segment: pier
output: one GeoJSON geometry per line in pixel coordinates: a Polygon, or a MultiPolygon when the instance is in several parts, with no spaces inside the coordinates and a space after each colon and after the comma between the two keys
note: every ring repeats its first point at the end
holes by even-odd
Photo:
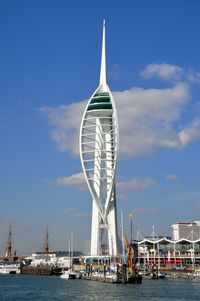
{"type": "MultiPolygon", "coordinates": [[[[88,276],[86,275],[84,275],[80,278],[83,280],[97,281],[99,282],[114,283],[122,283],[122,282],[116,275],[116,279],[115,277],[109,277],[99,276],[99,278],[96,274],[96,276],[92,275],[88,276]]],[[[115,276],[114,274],[113,276],[115,276]]]]}
{"type": "Polygon", "coordinates": [[[30,266],[26,267],[22,267],[21,272],[22,274],[39,275],[60,275],[61,273],[61,268],[57,268],[48,266],[43,266],[33,267],[30,266]]]}

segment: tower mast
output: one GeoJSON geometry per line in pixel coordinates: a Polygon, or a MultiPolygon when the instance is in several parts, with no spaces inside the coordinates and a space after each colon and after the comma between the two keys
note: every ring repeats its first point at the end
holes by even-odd
{"type": "Polygon", "coordinates": [[[104,87],[107,83],[107,79],[106,66],[106,44],[105,33],[105,29],[106,23],[105,25],[105,20],[103,20],[103,27],[102,42],[102,46],[101,63],[100,76],[100,80],[99,85],[103,85],[103,90],[106,88],[104,87]]]}

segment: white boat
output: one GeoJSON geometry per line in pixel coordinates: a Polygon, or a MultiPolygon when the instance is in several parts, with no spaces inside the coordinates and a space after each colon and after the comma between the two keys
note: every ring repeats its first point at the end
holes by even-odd
{"type": "Polygon", "coordinates": [[[73,270],[73,233],[71,233],[71,239],[69,241],[69,247],[70,263],[70,268],[68,270],[64,270],[60,276],[60,278],[65,279],[76,279],[80,278],[80,274],[77,272],[73,270]],[[71,245],[71,249],[70,247],[71,245]]]}
{"type": "Polygon", "coordinates": [[[105,275],[103,272],[93,272],[92,275],[93,279],[95,276],[95,278],[104,279],[109,279],[113,281],[114,282],[118,281],[117,280],[117,276],[116,273],[108,273],[108,271],[105,275]]]}
{"type": "Polygon", "coordinates": [[[60,276],[60,278],[65,279],[78,279],[79,277],[79,273],[76,272],[71,269],[68,270],[63,272],[60,276]]]}
{"type": "Polygon", "coordinates": [[[166,278],[166,274],[160,271],[155,271],[150,274],[151,275],[151,279],[165,279],[166,278]]]}
{"type": "Polygon", "coordinates": [[[195,270],[193,274],[193,278],[195,278],[200,279],[200,270],[195,270]]]}
{"type": "Polygon", "coordinates": [[[117,280],[117,275],[115,274],[106,274],[105,278],[110,279],[114,282],[118,281],[117,280]]]}
{"type": "Polygon", "coordinates": [[[20,274],[21,272],[21,268],[19,263],[11,262],[12,263],[8,262],[1,262],[0,265],[0,274],[20,274]]]}

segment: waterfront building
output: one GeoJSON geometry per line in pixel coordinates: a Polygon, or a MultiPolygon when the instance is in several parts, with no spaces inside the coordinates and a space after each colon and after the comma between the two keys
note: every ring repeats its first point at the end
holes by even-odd
{"type": "MultiPolygon", "coordinates": [[[[30,265],[31,267],[48,266],[56,266],[62,268],[69,268],[70,266],[71,256],[72,254],[69,253],[69,251],[49,251],[48,254],[45,252],[36,252],[31,255],[33,256],[28,257],[29,261],[31,262],[30,265]]],[[[81,251],[73,251],[73,262],[75,264],[79,264],[79,261],[83,254],[81,251]]]]}
{"type": "Polygon", "coordinates": [[[37,253],[33,253],[31,257],[31,262],[30,266],[34,267],[43,266],[49,265],[50,266],[56,265],[57,261],[57,258],[55,252],[48,252],[48,254],[45,252],[35,252],[37,253]]]}
{"type": "Polygon", "coordinates": [[[196,265],[200,265],[200,239],[193,240],[187,239],[182,238],[182,239],[176,241],[166,237],[154,239],[146,238],[140,241],[135,242],[138,248],[137,258],[136,258],[139,265],[150,266],[156,265],[165,266],[173,266],[196,265]]]}
{"type": "Polygon", "coordinates": [[[106,52],[105,29],[105,20],[103,26],[102,49],[100,79],[99,86],[93,94],[88,103],[85,109],[82,120],[80,130],[80,154],[83,171],[93,200],[91,234],[91,249],[90,256],[96,256],[101,255],[100,252],[101,246],[104,241],[108,242],[109,256],[118,256],[118,239],[117,226],[116,203],[116,196],[115,183],[116,169],[118,150],[118,121],[116,109],[113,97],[107,83],[106,68],[106,52]]]}
{"type": "Polygon", "coordinates": [[[172,225],[173,233],[173,239],[176,241],[182,239],[182,238],[189,239],[193,240],[200,239],[200,221],[195,221],[193,222],[177,222],[177,223],[172,225]]]}

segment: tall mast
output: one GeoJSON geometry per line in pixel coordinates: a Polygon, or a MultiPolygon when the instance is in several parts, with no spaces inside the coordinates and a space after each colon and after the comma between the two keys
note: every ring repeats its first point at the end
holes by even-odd
{"type": "Polygon", "coordinates": [[[10,263],[12,260],[12,232],[11,223],[10,225],[8,238],[7,247],[6,257],[10,263]]]}
{"type": "Polygon", "coordinates": [[[71,268],[73,271],[73,232],[71,232],[71,268]]]}
{"type": "Polygon", "coordinates": [[[45,246],[45,252],[47,256],[49,252],[49,236],[48,227],[47,225],[46,233],[45,246]]]}
{"type": "Polygon", "coordinates": [[[103,21],[103,27],[102,44],[102,48],[101,65],[100,76],[100,80],[99,84],[103,86],[104,89],[104,87],[107,83],[106,65],[106,49],[105,32],[105,18],[103,21]]]}

